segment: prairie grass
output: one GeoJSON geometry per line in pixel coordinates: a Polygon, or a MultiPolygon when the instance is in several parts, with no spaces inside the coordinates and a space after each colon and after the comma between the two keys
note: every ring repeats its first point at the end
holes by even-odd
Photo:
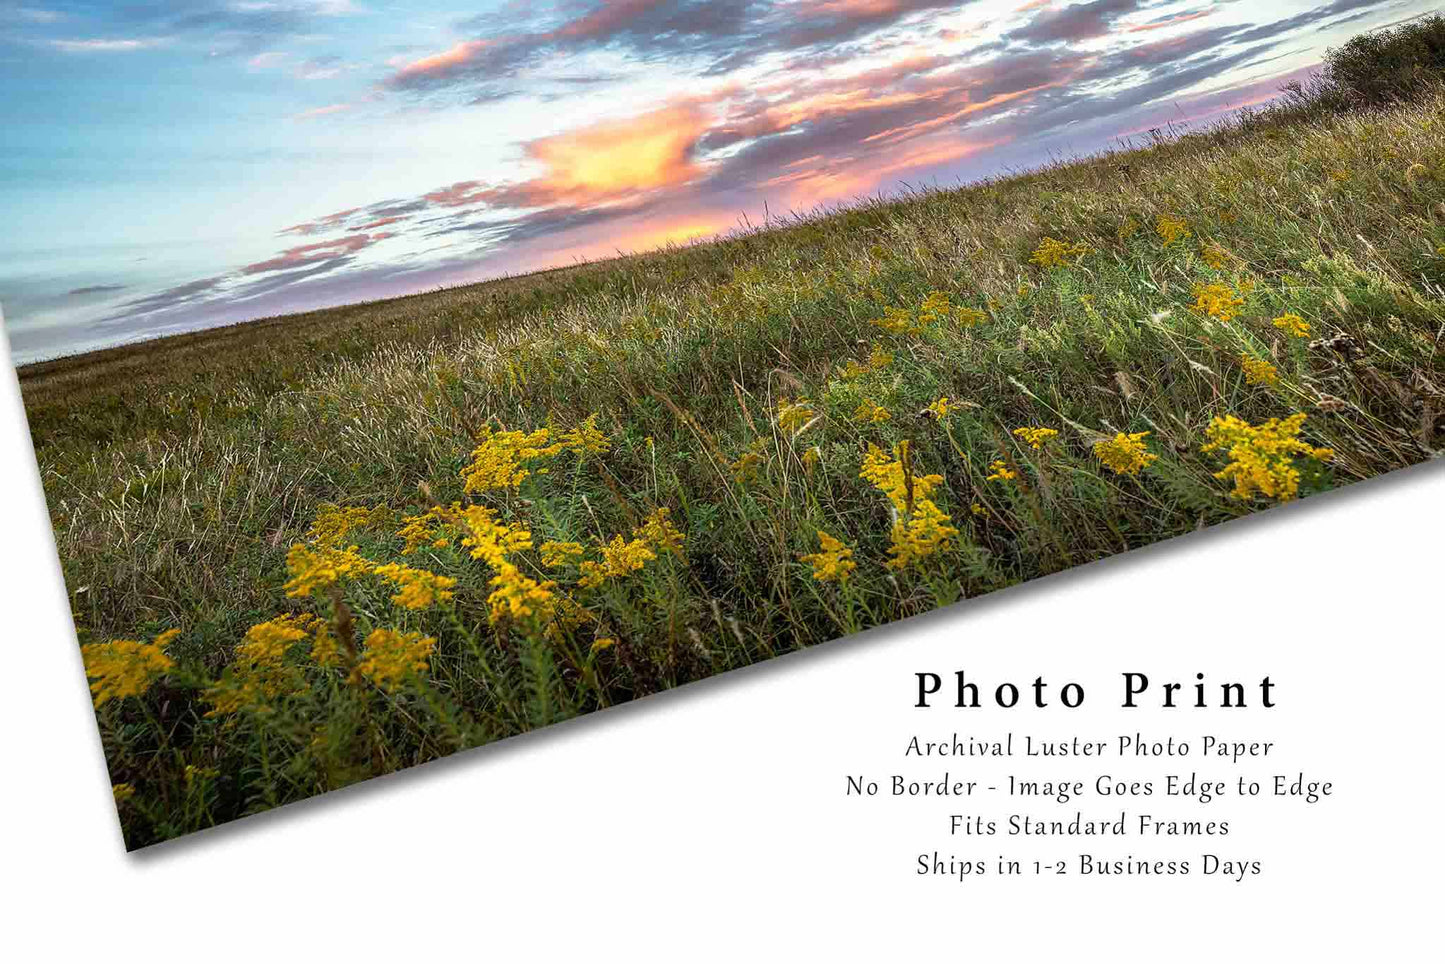
{"type": "Polygon", "coordinates": [[[1298,101],[1205,132],[955,190],[932,190],[794,218],[712,243],[384,302],[255,323],[31,366],[20,377],[79,636],[99,690],[97,710],[128,845],[140,846],[1437,457],[1445,413],[1445,95],[1433,89],[1404,104],[1335,113],[1298,101]]]}

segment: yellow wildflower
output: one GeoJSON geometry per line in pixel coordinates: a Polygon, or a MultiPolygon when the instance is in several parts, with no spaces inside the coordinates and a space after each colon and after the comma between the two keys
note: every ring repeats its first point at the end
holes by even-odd
{"type": "Polygon", "coordinates": [[[157,635],[150,644],[126,639],[81,646],[82,656],[93,697],[94,706],[98,708],[111,699],[121,699],[144,694],[155,681],[176,665],[163,650],[180,634],[177,628],[157,635]]]}
{"type": "Polygon", "coordinates": [[[779,428],[788,433],[796,433],[817,414],[808,404],[805,399],[799,399],[795,402],[783,397],[777,404],[777,421],[779,428]]]}
{"type": "Polygon", "coordinates": [[[1193,312],[1225,322],[1231,321],[1239,315],[1239,310],[1245,303],[1244,298],[1228,285],[1217,283],[1195,285],[1193,292],[1195,301],[1190,307],[1193,312]]]}
{"type": "Polygon", "coordinates": [[[897,445],[891,458],[875,445],[870,443],[868,452],[865,456],[860,477],[871,483],[885,495],[900,514],[907,513],[910,493],[914,501],[928,498],[935,487],[943,483],[943,475],[916,475],[905,469],[904,461],[907,451],[907,441],[897,445]]]}
{"type": "Polygon", "coordinates": [[[866,399],[855,409],[854,420],[865,423],[882,423],[891,419],[891,413],[885,408],[878,405],[870,399],[866,399]]]}
{"type": "Polygon", "coordinates": [[[953,309],[949,294],[941,291],[933,291],[923,301],[919,310],[918,319],[922,324],[929,325],[941,322],[948,318],[953,309]]]}
{"type": "Polygon", "coordinates": [[[892,531],[892,544],[889,552],[893,557],[887,564],[890,568],[901,569],[929,557],[945,548],[949,539],[959,533],[951,524],[951,519],[929,499],[915,499],[914,511],[907,521],[896,522],[892,531]]]}
{"type": "Polygon", "coordinates": [[[610,450],[611,444],[606,435],[599,430],[596,425],[598,416],[593,414],[588,416],[580,426],[563,434],[559,443],[562,447],[582,454],[603,454],[610,450]]]}
{"type": "Polygon", "coordinates": [[[544,428],[528,433],[517,431],[495,431],[489,426],[484,429],[482,440],[472,454],[472,462],[462,470],[466,493],[474,493],[500,489],[516,489],[532,472],[527,463],[557,455],[567,446],[561,442],[551,443],[550,429],[544,428]]]}
{"type": "Polygon", "coordinates": [[[1023,427],[1013,430],[1013,434],[1035,450],[1041,450],[1045,443],[1059,434],[1057,430],[1046,428],[1023,427]]]}
{"type": "Polygon", "coordinates": [[[405,517],[403,528],[396,533],[406,541],[401,554],[409,555],[425,544],[438,549],[443,548],[450,544],[450,540],[442,530],[461,514],[462,509],[460,503],[453,503],[449,509],[437,506],[420,515],[405,517]]]}
{"type": "Polygon", "coordinates": [[[1311,333],[1311,325],[1300,316],[1293,313],[1288,313],[1273,319],[1273,325],[1290,336],[1298,338],[1308,338],[1311,333]]]}
{"type": "Polygon", "coordinates": [[[393,602],[405,608],[419,610],[427,608],[437,602],[447,602],[453,598],[452,588],[458,583],[456,579],[436,574],[427,570],[409,567],[398,564],[390,564],[374,568],[374,574],[392,583],[401,591],[391,598],[393,602]]]}
{"type": "Polygon", "coordinates": [[[1117,232],[1119,240],[1123,241],[1127,241],[1136,235],[1142,227],[1140,223],[1133,217],[1127,217],[1121,224],[1117,232]]]}
{"type": "Polygon", "coordinates": [[[329,625],[324,622],[320,622],[315,626],[310,654],[313,661],[322,668],[334,668],[343,665],[344,661],[340,645],[336,638],[331,634],[329,625]]]}
{"type": "Polygon", "coordinates": [[[574,542],[564,542],[548,541],[539,546],[543,565],[552,568],[564,567],[585,555],[585,549],[581,544],[574,542]]]}
{"type": "Polygon", "coordinates": [[[1143,440],[1151,433],[1145,432],[1128,434],[1118,433],[1114,439],[1097,442],[1094,447],[1094,453],[1106,466],[1117,474],[1135,476],[1159,457],[1147,451],[1143,440]]]}
{"type": "Polygon", "coordinates": [[[269,712],[275,699],[302,689],[303,682],[297,669],[285,664],[285,656],[294,645],[305,640],[319,620],[310,615],[287,615],[252,626],[236,649],[234,659],[221,679],[206,689],[203,696],[213,707],[205,716],[212,717],[236,713],[247,709],[259,712],[269,712]]]}
{"type": "Polygon", "coordinates": [[[1192,234],[1185,220],[1166,215],[1160,215],[1156,221],[1156,232],[1163,241],[1166,248],[1180,240],[1190,237],[1192,234]]]}
{"type": "Polygon", "coordinates": [[[895,355],[884,350],[876,341],[871,347],[869,358],[866,363],[861,364],[855,360],[849,359],[840,372],[841,377],[846,380],[851,380],[883,369],[892,364],[895,355]]]}
{"type": "Polygon", "coordinates": [[[909,442],[903,441],[895,449],[892,459],[874,445],[870,445],[860,476],[871,483],[887,497],[895,509],[895,520],[892,529],[889,568],[900,569],[933,555],[947,545],[947,540],[958,532],[950,524],[951,520],[930,498],[932,491],[944,481],[941,475],[917,475],[912,472],[909,442]]]}
{"type": "Polygon", "coordinates": [[[936,419],[941,420],[950,415],[956,407],[948,397],[939,397],[924,410],[936,419]]]}
{"type": "Polygon", "coordinates": [[[685,536],[670,520],[670,510],[666,507],[659,507],[646,517],[642,525],[634,529],[634,535],[645,542],[657,551],[680,555],[685,536]]]}
{"type": "Polygon", "coordinates": [[[612,647],[617,644],[617,639],[610,637],[603,637],[595,640],[590,647],[591,653],[596,653],[612,647]]]}
{"type": "Polygon", "coordinates": [[[346,579],[369,572],[374,565],[359,554],[358,547],[354,546],[344,549],[322,546],[312,547],[298,543],[293,545],[287,556],[287,568],[292,578],[284,586],[288,596],[292,598],[308,597],[317,591],[326,589],[346,579]]]}
{"type": "Polygon", "coordinates": [[[394,692],[410,676],[427,672],[429,665],[429,657],[436,643],[434,637],[424,637],[418,632],[402,633],[389,629],[377,628],[364,641],[362,656],[352,674],[353,681],[363,676],[387,692],[394,692]]]}
{"type": "Polygon", "coordinates": [[[853,552],[845,544],[819,529],[818,536],[822,551],[812,554],[799,555],[799,560],[812,566],[814,579],[821,582],[846,582],[857,566],[852,560],[853,552]]]}
{"type": "Polygon", "coordinates": [[[991,513],[982,505],[976,502],[970,505],[970,510],[974,516],[987,519],[991,513]]]}
{"type": "Polygon", "coordinates": [[[1223,247],[1215,243],[1209,243],[1201,249],[1201,259],[1211,268],[1215,270],[1222,270],[1229,264],[1229,254],[1223,247]]]}
{"type": "Polygon", "coordinates": [[[513,553],[533,548],[531,532],[523,527],[521,523],[499,523],[491,510],[482,506],[470,506],[462,512],[461,520],[469,535],[462,540],[463,546],[470,548],[472,557],[484,561],[495,568],[505,561],[506,557],[513,553]]]}
{"type": "Polygon", "coordinates": [[[1278,372],[1275,366],[1267,360],[1256,358],[1248,354],[1241,354],[1240,361],[1247,382],[1252,385],[1275,385],[1278,381],[1278,372]]]}
{"type": "Polygon", "coordinates": [[[344,538],[354,529],[378,522],[385,518],[387,511],[382,505],[372,509],[358,507],[344,508],[329,504],[324,504],[318,508],[316,516],[307,534],[308,541],[318,545],[335,548],[340,547],[344,538]]]}
{"type": "Polygon", "coordinates": [[[765,443],[761,438],[753,442],[749,447],[730,467],[737,483],[744,484],[752,480],[766,461],[765,450],[765,443]]]}
{"type": "Polygon", "coordinates": [[[1060,267],[1077,261],[1091,252],[1090,248],[1082,243],[1068,243],[1046,236],[1030,257],[1030,262],[1045,268],[1060,267]]]}
{"type": "Polygon", "coordinates": [[[926,325],[909,310],[890,306],[884,309],[884,316],[870,323],[893,334],[918,335],[926,331],[926,325]]]}
{"type": "Polygon", "coordinates": [[[821,459],[821,454],[820,449],[816,446],[812,446],[802,455],[802,463],[806,471],[811,474],[814,469],[821,459]]]}
{"type": "Polygon", "coordinates": [[[488,598],[490,609],[490,619],[495,622],[507,617],[517,621],[532,616],[544,619],[550,616],[555,605],[552,591],[557,586],[552,580],[540,583],[524,575],[518,567],[510,562],[503,561],[495,566],[496,574],[491,581],[493,591],[488,598]]]}
{"type": "Polygon", "coordinates": [[[991,474],[987,476],[986,481],[1009,481],[1017,478],[1017,472],[1010,469],[1007,462],[1001,459],[992,461],[988,467],[988,469],[991,474]]]}
{"type": "Polygon", "coordinates": [[[1271,419],[1255,427],[1232,415],[1213,418],[1207,430],[1207,443],[1201,449],[1206,453],[1224,449],[1231,462],[1214,477],[1235,482],[1231,496],[1244,501],[1256,494],[1283,502],[1291,500],[1298,495],[1300,472],[1294,465],[1294,456],[1305,456],[1325,462],[1334,456],[1331,449],[1314,447],[1297,438],[1307,414],[1297,413],[1283,420],[1271,419]]]}
{"type": "Polygon", "coordinates": [[[114,800],[117,806],[131,799],[135,794],[135,788],[130,783],[114,784],[112,788],[114,800]]]}

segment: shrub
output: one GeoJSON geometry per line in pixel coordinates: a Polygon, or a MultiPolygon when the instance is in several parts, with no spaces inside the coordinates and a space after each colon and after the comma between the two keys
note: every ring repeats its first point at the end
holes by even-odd
{"type": "Polygon", "coordinates": [[[1368,103],[1377,104],[1408,97],[1437,82],[1445,70],[1445,16],[1433,14],[1387,29],[1357,35],[1340,47],[1328,50],[1325,61],[1331,81],[1341,90],[1352,93],[1368,103]]]}

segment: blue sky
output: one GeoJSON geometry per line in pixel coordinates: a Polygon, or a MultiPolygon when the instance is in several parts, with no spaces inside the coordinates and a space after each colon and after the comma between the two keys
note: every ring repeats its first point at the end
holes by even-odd
{"type": "Polygon", "coordinates": [[[749,219],[924,183],[949,183],[1103,147],[1168,120],[1205,123],[1229,108],[1260,102],[1317,64],[1326,48],[1359,32],[1429,11],[1420,0],[1254,0],[613,0],[499,1],[455,7],[426,0],[218,0],[93,3],[0,0],[0,304],[18,363],[193,328],[427,289],[722,233],[749,219]]]}

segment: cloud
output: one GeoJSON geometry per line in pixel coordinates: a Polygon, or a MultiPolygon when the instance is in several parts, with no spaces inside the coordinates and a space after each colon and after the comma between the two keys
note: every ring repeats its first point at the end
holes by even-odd
{"type": "Polygon", "coordinates": [[[57,39],[48,41],[49,46],[67,53],[114,52],[125,52],[152,49],[163,46],[168,42],[167,38],[155,37],[149,38],[105,39],[57,39]]]}
{"type": "Polygon", "coordinates": [[[100,294],[105,294],[117,292],[126,289],[127,285],[117,284],[100,284],[73,289],[67,293],[72,297],[82,297],[100,294]]]}
{"type": "Polygon", "coordinates": [[[338,103],[310,109],[293,115],[291,119],[297,121],[307,121],[344,112],[351,110],[353,105],[346,103],[338,103]]]}
{"type": "Polygon", "coordinates": [[[275,258],[247,265],[239,270],[242,275],[253,275],[296,268],[326,262],[345,255],[354,254],[394,235],[385,232],[374,234],[354,234],[334,240],[288,248],[275,258]]]}

